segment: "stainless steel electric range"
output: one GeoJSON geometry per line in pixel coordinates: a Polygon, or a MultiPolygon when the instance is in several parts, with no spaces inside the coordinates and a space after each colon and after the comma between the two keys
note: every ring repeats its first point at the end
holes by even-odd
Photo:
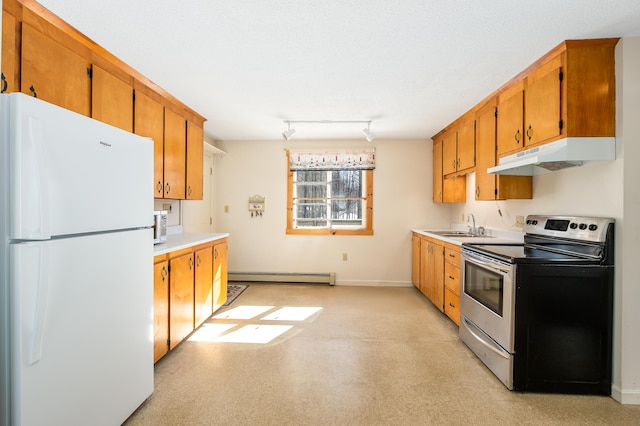
{"type": "Polygon", "coordinates": [[[460,336],[465,343],[509,389],[527,391],[610,395],[611,391],[614,249],[613,238],[614,220],[610,218],[530,215],[526,217],[524,244],[463,244],[461,252],[461,311],[460,336]]]}

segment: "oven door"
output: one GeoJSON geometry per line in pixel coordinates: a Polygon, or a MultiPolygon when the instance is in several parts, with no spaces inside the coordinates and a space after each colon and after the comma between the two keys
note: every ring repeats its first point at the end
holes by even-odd
{"type": "Polygon", "coordinates": [[[462,290],[460,298],[460,311],[462,316],[469,320],[503,348],[510,353],[514,353],[514,316],[515,294],[514,288],[515,266],[463,248],[461,256],[461,272],[462,290]]]}

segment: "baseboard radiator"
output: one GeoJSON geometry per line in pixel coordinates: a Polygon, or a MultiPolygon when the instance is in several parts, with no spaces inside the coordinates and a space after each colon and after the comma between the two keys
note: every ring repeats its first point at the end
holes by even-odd
{"type": "Polygon", "coordinates": [[[249,272],[228,272],[228,281],[259,282],[290,283],[315,283],[335,285],[335,273],[271,273],[249,272]]]}

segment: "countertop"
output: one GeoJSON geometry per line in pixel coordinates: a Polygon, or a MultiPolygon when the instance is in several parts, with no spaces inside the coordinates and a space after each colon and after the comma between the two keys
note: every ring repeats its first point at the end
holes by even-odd
{"type": "Polygon", "coordinates": [[[524,232],[494,229],[487,228],[485,232],[486,236],[476,237],[466,237],[462,236],[458,237],[446,237],[433,232],[458,231],[467,231],[467,227],[459,227],[453,226],[448,229],[412,229],[413,232],[449,243],[461,246],[463,243],[486,244],[504,244],[523,243],[524,232]]]}
{"type": "Polygon", "coordinates": [[[181,233],[179,234],[169,234],[165,243],[158,244],[154,245],[154,256],[160,255],[197,245],[217,240],[228,237],[229,233],[181,233]]]}

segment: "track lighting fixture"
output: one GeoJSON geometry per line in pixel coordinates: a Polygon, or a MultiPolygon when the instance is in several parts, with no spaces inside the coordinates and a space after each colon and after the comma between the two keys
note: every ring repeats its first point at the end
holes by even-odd
{"type": "Polygon", "coordinates": [[[369,142],[373,141],[374,137],[373,133],[370,130],[371,120],[367,121],[363,120],[348,121],[318,120],[286,120],[283,122],[287,124],[287,130],[282,133],[283,137],[288,141],[296,131],[294,128],[290,128],[292,123],[325,124],[343,124],[362,123],[366,123],[367,127],[364,129],[362,131],[365,136],[366,140],[369,142]]]}
{"type": "Polygon", "coordinates": [[[367,127],[362,131],[365,136],[365,137],[368,142],[372,142],[374,138],[374,136],[372,132],[370,130],[370,123],[372,122],[368,122],[367,125],[367,127]]]}
{"type": "Polygon", "coordinates": [[[291,128],[291,122],[287,121],[286,122],[288,125],[288,129],[282,133],[283,137],[287,140],[289,140],[296,131],[296,130],[291,128]]]}

